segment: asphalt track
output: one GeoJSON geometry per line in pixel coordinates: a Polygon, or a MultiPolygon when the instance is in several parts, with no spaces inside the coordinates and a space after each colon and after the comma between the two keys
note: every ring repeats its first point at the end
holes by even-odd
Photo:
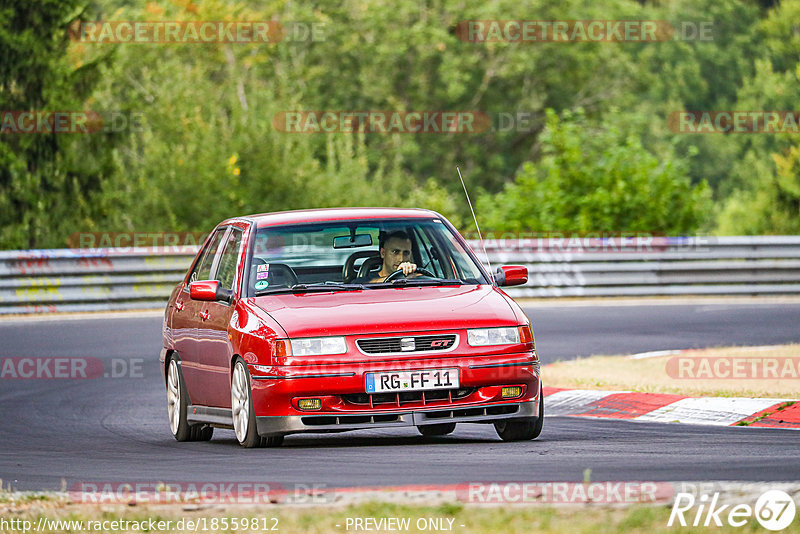
{"type": "MultiPolygon", "coordinates": [[[[434,439],[421,438],[413,428],[288,437],[280,449],[241,450],[230,431],[218,430],[210,443],[176,443],[170,434],[166,416],[165,395],[156,361],[160,343],[160,318],[152,315],[43,321],[0,320],[0,357],[98,357],[108,366],[113,359],[142,366],[122,377],[79,380],[0,380],[0,475],[3,485],[22,490],[55,489],[81,481],[110,482],[275,482],[283,484],[321,484],[331,486],[374,486],[420,484],[456,484],[469,481],[581,481],[587,468],[592,470],[592,480],[685,481],[710,480],[770,481],[800,481],[800,432],[788,430],[660,424],[580,418],[548,417],[542,436],[533,442],[502,443],[491,426],[461,424],[453,435],[434,439]]],[[[544,362],[592,354],[633,353],[642,351],[724,345],[760,345],[800,341],[800,303],[758,303],[741,304],[558,306],[526,306],[526,312],[534,321],[538,348],[544,362]]]]}

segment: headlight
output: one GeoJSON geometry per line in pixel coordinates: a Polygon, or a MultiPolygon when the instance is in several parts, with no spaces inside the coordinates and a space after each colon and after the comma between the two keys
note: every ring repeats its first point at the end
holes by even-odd
{"type": "Polygon", "coordinates": [[[310,356],[336,354],[342,354],[347,352],[346,342],[344,337],[322,337],[318,338],[306,338],[290,339],[293,356],[310,356]]]}
{"type": "Polygon", "coordinates": [[[497,345],[516,344],[520,343],[519,331],[518,327],[505,327],[501,328],[493,328],[471,329],[467,331],[468,344],[472,346],[486,346],[497,345]]]}

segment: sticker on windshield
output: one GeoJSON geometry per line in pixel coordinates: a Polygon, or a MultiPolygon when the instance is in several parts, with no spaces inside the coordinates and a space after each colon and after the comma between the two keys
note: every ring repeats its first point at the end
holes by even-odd
{"type": "Polygon", "coordinates": [[[269,270],[269,264],[261,264],[257,266],[257,272],[268,272],[269,270]]]}
{"type": "Polygon", "coordinates": [[[268,287],[269,283],[265,280],[260,280],[255,283],[255,288],[256,290],[260,290],[265,288],[268,287]]]}
{"type": "Polygon", "coordinates": [[[257,280],[263,280],[268,278],[269,274],[268,272],[257,272],[257,280]]]}

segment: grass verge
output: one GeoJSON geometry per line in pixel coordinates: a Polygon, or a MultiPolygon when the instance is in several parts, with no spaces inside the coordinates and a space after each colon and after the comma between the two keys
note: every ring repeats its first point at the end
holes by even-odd
{"type": "MultiPolygon", "coordinates": [[[[449,503],[436,506],[424,506],[371,502],[343,507],[300,506],[264,506],[260,508],[238,509],[232,506],[186,511],[177,506],[129,507],[124,506],[78,505],[53,500],[46,502],[29,502],[22,506],[0,505],[0,518],[29,521],[32,527],[44,526],[39,532],[97,533],[97,529],[89,528],[89,522],[106,522],[103,532],[184,532],[188,530],[202,532],[279,532],[285,534],[315,534],[364,531],[379,532],[444,532],[482,534],[579,533],[596,534],[641,533],[645,534],[695,532],[708,530],[701,527],[667,527],[671,507],[664,505],[634,505],[623,507],[588,505],[547,506],[542,505],[481,507],[449,503]],[[407,528],[355,529],[352,521],[367,518],[377,521],[392,518],[407,528]],[[235,529],[229,527],[233,520],[248,520],[249,527],[235,529]],[[128,521],[124,528],[114,529],[112,521],[128,521]],[[166,528],[151,528],[151,521],[170,525],[166,528]],[[73,521],[71,525],[63,523],[56,529],[50,528],[60,521],[73,521]],[[223,528],[227,518],[229,528],[223,528]]],[[[714,527],[714,532],[755,532],[748,528],[714,527]]],[[[20,529],[4,528],[0,519],[0,533],[18,533],[20,529]]],[[[800,526],[796,521],[785,533],[800,533],[800,526]]]]}
{"type": "Polygon", "coordinates": [[[595,356],[573,360],[556,362],[545,366],[542,371],[543,381],[546,386],[577,389],[623,390],[656,393],[669,393],[691,396],[752,397],[797,399],[800,394],[796,385],[800,382],[800,343],[767,347],[732,347],[692,350],[670,355],[640,359],[633,359],[628,356],[595,356]]]}

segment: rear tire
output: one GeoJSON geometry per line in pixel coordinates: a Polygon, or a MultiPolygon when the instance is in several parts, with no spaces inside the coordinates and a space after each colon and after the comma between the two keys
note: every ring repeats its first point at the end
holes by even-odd
{"type": "Polygon", "coordinates": [[[245,363],[240,357],[236,359],[232,375],[231,388],[233,424],[236,437],[240,445],[246,448],[277,447],[281,445],[284,439],[284,435],[259,436],[257,432],[257,425],[253,407],[250,378],[245,363]]]}
{"type": "Polygon", "coordinates": [[[198,425],[194,425],[190,427],[194,433],[191,441],[210,441],[213,436],[214,428],[210,426],[198,425]]]}
{"type": "Polygon", "coordinates": [[[441,423],[443,424],[424,425],[416,427],[420,434],[427,437],[440,436],[448,435],[454,431],[456,427],[456,423],[441,423]]]}
{"type": "Polygon", "coordinates": [[[178,442],[195,441],[209,441],[213,435],[213,427],[202,425],[190,425],[187,418],[188,396],[184,382],[176,358],[170,358],[167,371],[167,383],[168,413],[171,431],[178,442]]]}
{"type": "Polygon", "coordinates": [[[284,435],[276,435],[263,437],[260,439],[262,440],[261,447],[278,447],[282,445],[284,439],[284,435]]]}
{"type": "Polygon", "coordinates": [[[504,441],[523,441],[535,439],[541,434],[544,416],[544,397],[540,386],[539,416],[534,418],[518,419],[511,419],[494,423],[495,429],[499,437],[504,441]]]}

